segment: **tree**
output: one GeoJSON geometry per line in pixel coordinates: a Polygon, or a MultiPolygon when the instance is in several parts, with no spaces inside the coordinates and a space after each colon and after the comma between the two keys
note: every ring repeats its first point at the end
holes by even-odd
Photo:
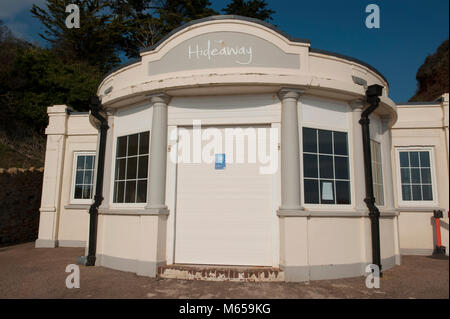
{"type": "Polygon", "coordinates": [[[233,1],[226,6],[228,7],[223,8],[222,11],[230,15],[237,15],[249,17],[259,19],[264,21],[268,21],[273,20],[272,15],[276,12],[267,8],[267,3],[263,0],[251,0],[247,1],[243,0],[231,0],[233,1]]]}
{"type": "Polygon", "coordinates": [[[156,43],[161,37],[161,24],[160,19],[155,16],[156,14],[155,9],[159,9],[160,0],[111,0],[110,5],[109,4],[111,11],[121,27],[121,33],[120,48],[129,58],[138,57],[140,48],[150,47],[156,43]]]}
{"type": "Polygon", "coordinates": [[[430,55],[426,58],[424,64],[419,69],[416,76],[418,87],[416,93],[409,101],[433,101],[445,93],[449,92],[449,41],[447,38],[439,47],[434,54],[430,55]]]}
{"type": "Polygon", "coordinates": [[[156,43],[172,30],[189,21],[217,14],[217,12],[210,8],[210,2],[207,0],[135,0],[131,1],[121,0],[111,0],[109,5],[113,13],[116,20],[121,27],[122,32],[121,49],[125,52],[128,57],[138,57],[140,48],[150,47],[156,43]]]}
{"type": "Polygon", "coordinates": [[[104,0],[47,0],[45,9],[33,4],[31,11],[32,15],[41,21],[45,28],[44,32],[39,35],[50,43],[52,47],[58,55],[68,61],[82,61],[90,65],[96,66],[105,72],[120,62],[118,55],[118,43],[121,37],[121,27],[118,23],[108,11],[109,2],[104,0]],[[80,28],[68,28],[65,23],[67,17],[66,6],[70,4],[77,4],[80,10],[80,28]]]}
{"type": "Polygon", "coordinates": [[[160,7],[156,10],[159,15],[161,26],[161,34],[160,38],[172,31],[174,29],[192,20],[199,19],[218,14],[218,13],[208,6],[212,5],[209,0],[165,0],[161,2],[160,7]]]}

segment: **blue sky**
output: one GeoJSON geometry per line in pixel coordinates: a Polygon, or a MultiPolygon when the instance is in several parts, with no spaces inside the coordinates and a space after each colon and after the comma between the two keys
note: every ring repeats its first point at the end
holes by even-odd
{"type": "MultiPolygon", "coordinates": [[[[417,86],[415,77],[417,70],[424,61],[427,55],[434,53],[437,48],[449,36],[449,0],[348,0],[343,1],[329,0],[304,1],[296,0],[266,0],[270,8],[276,11],[272,22],[291,36],[310,39],[312,47],[344,54],[365,61],[379,70],[390,82],[390,96],[396,102],[406,102],[414,93],[417,86]],[[370,3],[379,5],[381,21],[379,29],[367,29],[364,22],[366,17],[365,8],[370,3]]],[[[18,35],[30,41],[36,41],[45,46],[44,42],[37,34],[42,30],[39,22],[32,18],[29,12],[32,3],[43,4],[45,0],[0,0],[0,18],[18,35]]],[[[226,6],[228,0],[212,0],[212,7],[217,11],[226,6]]]]}

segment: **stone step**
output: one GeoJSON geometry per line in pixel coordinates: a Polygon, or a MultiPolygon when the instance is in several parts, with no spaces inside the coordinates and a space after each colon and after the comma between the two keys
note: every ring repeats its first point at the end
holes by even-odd
{"type": "Polygon", "coordinates": [[[193,280],[216,281],[252,282],[284,282],[284,272],[278,268],[266,267],[253,267],[231,266],[221,266],[181,264],[174,264],[172,265],[166,265],[158,268],[158,277],[172,279],[193,280]]]}

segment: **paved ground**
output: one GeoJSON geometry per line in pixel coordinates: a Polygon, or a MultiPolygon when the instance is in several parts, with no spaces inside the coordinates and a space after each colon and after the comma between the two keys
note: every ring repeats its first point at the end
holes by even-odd
{"type": "Polygon", "coordinates": [[[76,263],[76,257],[84,254],[84,249],[77,248],[35,249],[33,242],[20,245],[0,248],[0,298],[184,298],[346,298],[449,298],[449,260],[438,260],[427,257],[411,256],[403,256],[402,265],[384,272],[380,289],[366,289],[364,277],[337,280],[315,281],[307,283],[247,283],[186,281],[167,279],[155,279],[100,267],[80,267],[80,289],[67,289],[65,285],[66,276],[65,269],[68,264],[76,263]]]}

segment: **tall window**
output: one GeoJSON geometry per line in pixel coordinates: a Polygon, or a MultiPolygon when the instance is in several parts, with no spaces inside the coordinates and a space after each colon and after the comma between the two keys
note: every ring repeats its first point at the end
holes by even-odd
{"type": "Polygon", "coordinates": [[[382,166],[381,147],[380,143],[370,139],[371,154],[372,160],[372,168],[373,186],[375,199],[377,205],[383,206],[384,204],[383,178],[382,166]]]}
{"type": "Polygon", "coordinates": [[[74,162],[74,181],[72,195],[72,201],[77,202],[88,202],[92,199],[93,193],[93,183],[95,155],[91,153],[75,153],[74,162]]]}
{"type": "Polygon", "coordinates": [[[118,137],[117,141],[116,162],[114,189],[114,203],[145,203],[147,194],[148,169],[149,151],[149,140],[150,134],[148,130],[147,132],[139,133],[131,135],[118,137]]]}
{"type": "Polygon", "coordinates": [[[347,133],[341,132],[308,128],[303,128],[303,154],[304,176],[304,191],[305,203],[310,204],[350,204],[350,185],[348,144],[347,133]]]}
{"type": "Polygon", "coordinates": [[[432,175],[431,170],[430,151],[425,150],[423,151],[399,151],[401,188],[402,201],[433,201],[432,175]]]}

